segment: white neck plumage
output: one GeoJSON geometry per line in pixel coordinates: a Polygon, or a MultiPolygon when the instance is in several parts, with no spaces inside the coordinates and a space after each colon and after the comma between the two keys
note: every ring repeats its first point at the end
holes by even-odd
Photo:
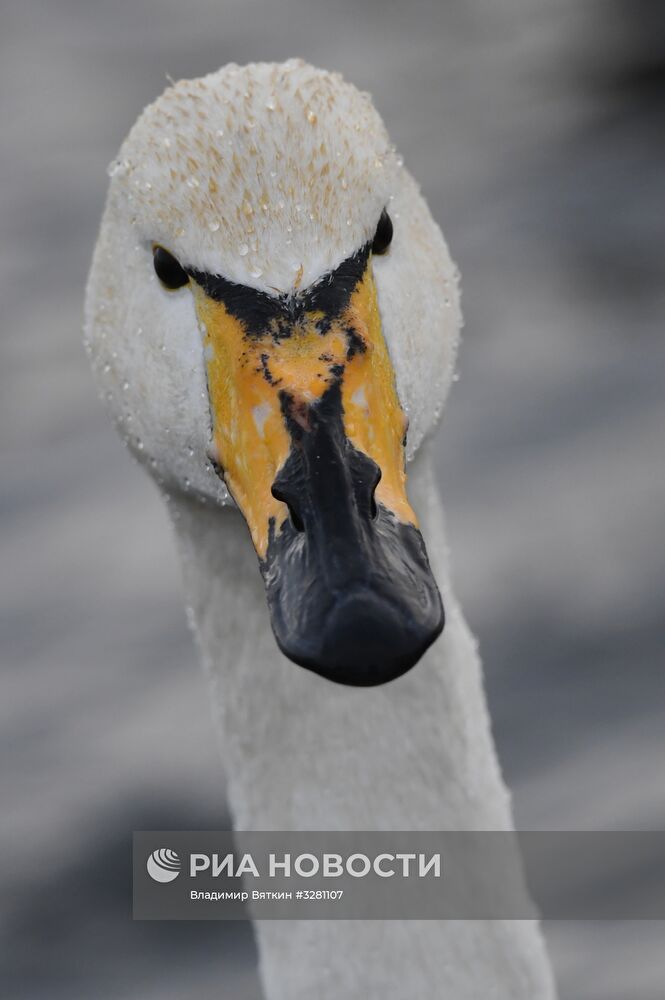
{"type": "MultiPolygon", "coordinates": [[[[412,672],[385,686],[367,689],[335,685],[292,664],[278,652],[271,630],[256,558],[239,514],[179,498],[171,501],[195,629],[211,681],[232,812],[238,830],[504,830],[512,828],[509,796],[502,781],[491,735],[476,646],[450,588],[443,515],[425,448],[410,467],[409,486],[448,616],[443,634],[412,672]]],[[[555,992],[539,930],[535,922],[274,921],[258,925],[262,973],[267,1000],[369,1000],[444,1000],[552,1000],[555,992]]]]}

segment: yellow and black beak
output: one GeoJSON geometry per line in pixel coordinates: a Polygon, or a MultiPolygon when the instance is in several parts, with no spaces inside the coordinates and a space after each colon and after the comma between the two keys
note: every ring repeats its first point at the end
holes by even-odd
{"type": "Polygon", "coordinates": [[[368,245],[306,292],[279,297],[193,271],[196,308],[203,333],[214,445],[221,474],[248,524],[263,574],[274,634],[282,651],[292,660],[332,680],[353,685],[373,685],[393,679],[411,668],[444,627],[443,608],[405,487],[404,452],[406,421],[397,397],[394,374],[382,332],[368,245]]]}

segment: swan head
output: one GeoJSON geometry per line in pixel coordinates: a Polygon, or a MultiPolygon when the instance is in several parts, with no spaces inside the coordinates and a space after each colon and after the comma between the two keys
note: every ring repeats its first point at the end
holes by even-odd
{"type": "Polygon", "coordinates": [[[204,504],[236,504],[245,518],[264,579],[273,629],[281,650],[294,661],[335,681],[363,686],[388,681],[412,667],[443,628],[444,612],[406,489],[406,465],[436,421],[451,379],[460,324],[456,272],[441,234],[415,184],[394,150],[372,101],[338,76],[294,60],[283,64],[228,65],[210,76],[173,85],[139,117],[109,171],[112,180],[86,292],[86,341],[97,382],[128,445],[168,495],[183,490],[204,504]]]}

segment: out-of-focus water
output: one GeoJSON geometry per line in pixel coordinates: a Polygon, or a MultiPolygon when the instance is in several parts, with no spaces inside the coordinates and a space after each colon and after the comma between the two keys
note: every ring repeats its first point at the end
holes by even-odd
{"type": "MultiPolygon", "coordinates": [[[[342,72],[372,94],[411,170],[418,178],[462,268],[467,322],[460,369],[439,436],[438,469],[447,509],[458,591],[482,647],[497,741],[521,828],[661,828],[665,825],[665,673],[663,669],[665,352],[664,340],[663,15],[656,1],[412,0],[408,3],[217,0],[116,0],[111,4],[64,0],[4,0],[1,17],[2,169],[0,185],[2,480],[0,508],[2,611],[0,860],[3,974],[11,1000],[219,997],[249,1000],[259,997],[248,925],[132,924],[129,912],[129,838],[132,828],[219,826],[227,819],[205,686],[185,625],[175,555],[163,509],[145,476],[130,463],[95,397],[80,343],[83,286],[106,187],[105,168],[140,109],[162,90],[166,76],[201,75],[228,61],[299,56],[342,72]]],[[[663,925],[560,925],[547,928],[564,1000],[656,1000],[664,995],[663,925]]]]}

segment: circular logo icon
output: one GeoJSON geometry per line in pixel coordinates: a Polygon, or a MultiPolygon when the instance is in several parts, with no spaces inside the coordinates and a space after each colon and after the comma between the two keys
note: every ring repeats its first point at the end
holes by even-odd
{"type": "Polygon", "coordinates": [[[175,851],[168,849],[157,849],[148,857],[146,866],[148,873],[153,880],[162,883],[167,883],[173,881],[179,874],[181,867],[180,859],[178,855],[175,851]]]}

